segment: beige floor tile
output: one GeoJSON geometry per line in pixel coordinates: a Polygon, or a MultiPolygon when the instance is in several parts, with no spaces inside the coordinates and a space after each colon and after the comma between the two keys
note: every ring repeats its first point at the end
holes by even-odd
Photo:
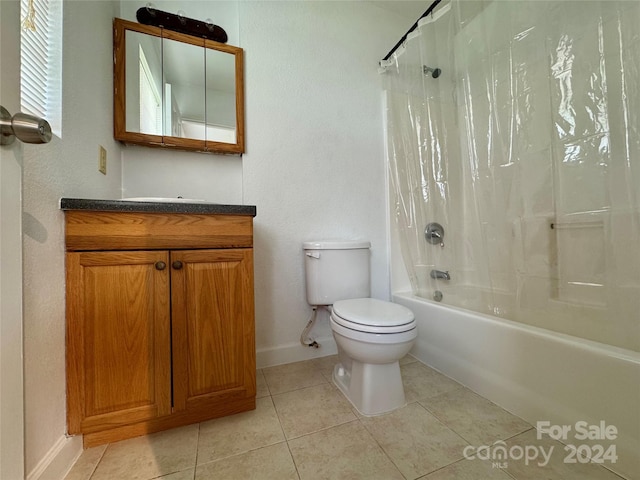
{"type": "Polygon", "coordinates": [[[416,362],[418,361],[416,358],[409,354],[408,354],[401,358],[399,362],[399,363],[401,366],[416,362]]]}
{"type": "Polygon", "coordinates": [[[420,478],[420,480],[509,480],[513,479],[501,469],[488,461],[474,460],[468,460],[464,459],[420,478]]]}
{"type": "Polygon", "coordinates": [[[146,480],[160,476],[188,469],[195,466],[199,426],[195,424],[145,436],[110,444],[107,448],[91,480],[146,480]]]}
{"type": "Polygon", "coordinates": [[[271,394],[274,395],[312,386],[327,383],[327,381],[320,371],[315,366],[313,362],[310,360],[306,361],[264,368],[263,372],[271,394]]]}
{"type": "Polygon", "coordinates": [[[561,443],[553,440],[546,436],[538,441],[536,430],[530,430],[506,441],[507,452],[511,452],[514,447],[534,449],[539,453],[535,460],[528,461],[524,459],[516,460],[508,458],[506,471],[517,480],[537,480],[541,479],[550,480],[621,480],[620,477],[599,465],[592,463],[566,463],[565,459],[569,453],[561,443]],[[547,452],[551,451],[550,461],[545,462],[541,451],[547,452]]]}
{"type": "Polygon", "coordinates": [[[99,447],[85,451],[64,480],[167,480],[300,479],[393,479],[452,480],[480,479],[485,480],[621,480],[615,474],[597,464],[569,464],[564,461],[568,453],[563,445],[548,438],[537,439],[535,430],[524,422],[445,376],[409,357],[402,360],[402,372],[409,405],[388,414],[375,417],[357,417],[350,403],[325,376],[337,359],[337,355],[258,371],[257,384],[260,392],[256,410],[99,447]],[[509,457],[498,466],[491,457],[501,446],[509,452],[512,447],[554,451],[549,464],[541,464],[543,457],[527,462],[509,457]],[[465,447],[471,447],[476,455],[484,452],[483,459],[464,459],[465,447]],[[269,387],[285,391],[274,395],[269,387]],[[479,452],[473,447],[490,444],[479,452]],[[302,387],[309,382],[315,385],[302,387]]]}
{"type": "Polygon", "coordinates": [[[89,479],[95,470],[105,451],[106,451],[107,445],[104,445],[84,450],[72,468],[66,476],[64,480],[89,480],[89,479]]]}
{"type": "Polygon", "coordinates": [[[339,362],[338,355],[330,355],[328,356],[322,357],[311,360],[313,364],[322,374],[328,382],[332,382],[332,378],[334,366],[339,362]]]}
{"type": "Polygon", "coordinates": [[[284,442],[205,464],[197,466],[196,480],[248,480],[252,479],[261,480],[298,480],[297,472],[292,458],[286,443],[284,442]]]}
{"type": "Polygon", "coordinates": [[[301,480],[345,479],[354,480],[403,480],[402,476],[377,443],[359,422],[355,421],[292,440],[289,444],[301,480]]]}
{"type": "Polygon", "coordinates": [[[365,417],[360,420],[385,451],[405,477],[413,479],[431,472],[463,458],[463,451],[467,443],[460,437],[441,423],[430,413],[420,405],[415,402],[391,413],[375,417],[365,417]]]}
{"type": "Polygon", "coordinates": [[[256,410],[87,450],[82,455],[64,480],[161,480],[258,479],[355,479],[361,478],[385,480],[399,478],[430,480],[508,480],[621,480],[618,476],[596,464],[564,463],[568,453],[562,444],[546,438],[537,441],[535,430],[521,420],[409,356],[402,360],[402,372],[409,405],[391,413],[375,417],[356,416],[355,410],[338,389],[324,377],[337,359],[335,355],[257,372],[257,383],[260,392],[256,410]],[[491,458],[512,448],[554,451],[551,461],[544,465],[542,455],[531,461],[491,458]],[[276,389],[294,389],[272,396],[267,385],[269,373],[276,389]],[[298,388],[309,380],[301,378],[306,374],[312,375],[315,386],[298,388]],[[475,447],[489,445],[478,451],[475,447]]]}
{"type": "Polygon", "coordinates": [[[270,395],[269,389],[265,379],[263,371],[260,368],[256,373],[256,398],[262,398],[270,395]]]}
{"type": "Polygon", "coordinates": [[[420,362],[414,362],[401,366],[401,371],[407,403],[420,399],[427,398],[442,394],[462,387],[463,386],[448,377],[425,365],[420,362]]]}
{"type": "Polygon", "coordinates": [[[272,401],[270,397],[265,397],[257,400],[255,410],[204,422],[200,424],[200,433],[198,445],[198,465],[266,446],[281,442],[285,439],[272,401]]]}
{"type": "Polygon", "coordinates": [[[418,401],[443,423],[471,444],[476,446],[489,445],[498,440],[504,440],[532,428],[527,422],[512,414],[466,388],[461,388],[433,397],[418,401]]]}
{"type": "Polygon", "coordinates": [[[191,468],[186,470],[159,477],[153,480],[194,480],[195,476],[195,468],[191,468]]]}
{"type": "Polygon", "coordinates": [[[356,419],[349,402],[333,385],[324,384],[278,395],[272,397],[287,439],[293,438],[327,428],[352,421],[356,419]]]}

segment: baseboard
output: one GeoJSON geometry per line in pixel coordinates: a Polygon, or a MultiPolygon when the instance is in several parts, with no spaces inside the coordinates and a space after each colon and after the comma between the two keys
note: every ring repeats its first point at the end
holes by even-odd
{"type": "Polygon", "coordinates": [[[82,436],[61,436],[60,438],[27,476],[27,480],[59,480],[65,477],[68,472],[79,457],[83,450],[82,436]]]}
{"type": "Polygon", "coordinates": [[[261,368],[311,359],[336,354],[338,349],[332,336],[327,336],[315,339],[320,346],[319,348],[309,347],[305,346],[298,342],[290,343],[268,348],[258,349],[256,353],[256,358],[257,368],[261,368]]]}

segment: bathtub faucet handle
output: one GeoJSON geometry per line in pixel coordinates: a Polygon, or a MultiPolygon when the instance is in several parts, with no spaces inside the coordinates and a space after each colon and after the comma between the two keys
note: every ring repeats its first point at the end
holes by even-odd
{"type": "Polygon", "coordinates": [[[439,245],[444,248],[444,241],[443,243],[444,233],[444,228],[439,224],[435,222],[427,224],[425,231],[425,238],[428,243],[434,245],[439,245]]]}

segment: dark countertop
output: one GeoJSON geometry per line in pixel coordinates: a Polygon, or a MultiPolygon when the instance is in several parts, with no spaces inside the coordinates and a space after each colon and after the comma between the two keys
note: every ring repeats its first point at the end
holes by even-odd
{"type": "Polygon", "coordinates": [[[233,215],[243,215],[256,216],[256,206],[250,205],[230,205],[200,202],[194,202],[190,203],[185,201],[177,202],[116,200],[60,198],[60,208],[63,210],[89,210],[96,211],[129,212],[170,213],[210,214],[233,215]]]}

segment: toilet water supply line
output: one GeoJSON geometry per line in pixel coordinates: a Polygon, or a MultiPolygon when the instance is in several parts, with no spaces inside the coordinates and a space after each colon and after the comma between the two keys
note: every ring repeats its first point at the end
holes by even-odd
{"type": "MultiPolygon", "coordinates": [[[[309,334],[313,327],[315,323],[317,316],[317,306],[313,306],[311,315],[309,320],[306,326],[301,335],[300,340],[301,344],[310,347],[319,348],[320,344],[315,341],[309,334]]],[[[330,306],[321,305],[320,308],[324,308],[331,314],[330,306]]]]}

